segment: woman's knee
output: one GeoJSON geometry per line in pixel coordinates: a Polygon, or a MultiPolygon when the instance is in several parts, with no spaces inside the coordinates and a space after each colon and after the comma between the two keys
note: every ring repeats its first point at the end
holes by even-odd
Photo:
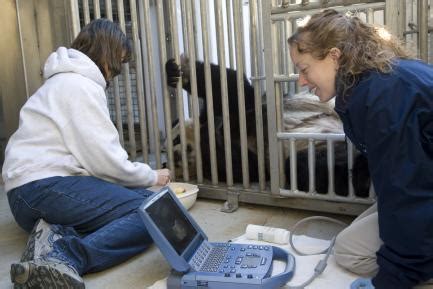
{"type": "Polygon", "coordinates": [[[376,260],[376,255],[365,250],[359,250],[359,247],[350,235],[350,231],[343,231],[337,236],[334,248],[334,257],[337,264],[347,270],[359,275],[371,276],[377,273],[378,267],[376,260]]]}

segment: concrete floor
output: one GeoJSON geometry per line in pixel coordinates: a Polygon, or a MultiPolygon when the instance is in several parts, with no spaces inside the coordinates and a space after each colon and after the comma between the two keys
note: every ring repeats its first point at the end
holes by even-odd
{"type": "MultiPolygon", "coordinates": [[[[199,199],[190,211],[196,220],[206,233],[211,241],[226,241],[241,235],[245,232],[246,224],[256,224],[290,229],[299,219],[318,214],[313,212],[290,209],[241,204],[239,209],[233,213],[224,213],[220,211],[223,203],[218,201],[199,199]]],[[[99,273],[86,275],[84,278],[87,288],[97,289],[124,288],[146,288],[155,282],[167,276],[169,267],[161,253],[154,246],[146,252],[124,263],[113,268],[99,273]]],[[[17,226],[10,212],[6,195],[0,182],[0,289],[13,288],[9,275],[10,263],[19,260],[27,240],[27,234],[17,226]]],[[[330,231],[334,230],[331,225],[308,227],[304,232],[308,235],[326,238],[330,231]]],[[[354,218],[346,216],[334,216],[326,214],[337,218],[348,223],[354,218]]]]}

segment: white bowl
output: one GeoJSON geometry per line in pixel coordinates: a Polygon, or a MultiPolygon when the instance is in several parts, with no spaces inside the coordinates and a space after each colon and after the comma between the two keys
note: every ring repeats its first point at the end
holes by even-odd
{"type": "Polygon", "coordinates": [[[185,192],[177,194],[176,195],[185,208],[188,210],[193,206],[197,198],[198,190],[199,190],[197,186],[192,184],[176,182],[173,182],[169,184],[170,189],[174,192],[175,192],[176,188],[182,188],[186,191],[185,192]]]}

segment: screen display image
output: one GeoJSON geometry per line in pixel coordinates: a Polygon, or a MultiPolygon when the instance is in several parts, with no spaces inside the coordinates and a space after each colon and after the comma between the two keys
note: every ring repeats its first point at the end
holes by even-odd
{"type": "Polygon", "coordinates": [[[176,202],[172,199],[171,195],[167,193],[160,198],[146,209],[146,211],[152,219],[155,224],[170,243],[180,256],[198,233],[179,207],[177,206],[176,202]]]}

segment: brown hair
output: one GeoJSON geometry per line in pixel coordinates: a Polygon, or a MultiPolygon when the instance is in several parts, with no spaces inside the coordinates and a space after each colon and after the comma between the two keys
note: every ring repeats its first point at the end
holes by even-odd
{"type": "Polygon", "coordinates": [[[319,60],[324,59],[332,48],[336,47],[341,51],[341,55],[339,59],[339,68],[336,79],[337,89],[343,96],[350,87],[354,85],[360,74],[367,70],[376,70],[385,73],[391,72],[393,61],[397,58],[411,58],[410,54],[404,48],[397,39],[389,35],[386,37],[381,36],[379,28],[365,22],[355,16],[351,16],[340,13],[332,9],[328,9],[312,16],[306,25],[298,29],[288,40],[289,45],[297,48],[298,53],[311,53],[312,56],[319,60]]]}
{"type": "Polygon", "coordinates": [[[122,63],[125,63],[129,61],[131,57],[131,46],[129,41],[121,29],[119,25],[107,19],[97,19],[92,21],[83,28],[73,42],[71,48],[81,51],[89,57],[98,67],[107,81],[109,80],[104,67],[105,63],[107,65],[112,77],[119,75],[121,71],[122,63]],[[122,53],[125,53],[122,58],[122,53]]]}

